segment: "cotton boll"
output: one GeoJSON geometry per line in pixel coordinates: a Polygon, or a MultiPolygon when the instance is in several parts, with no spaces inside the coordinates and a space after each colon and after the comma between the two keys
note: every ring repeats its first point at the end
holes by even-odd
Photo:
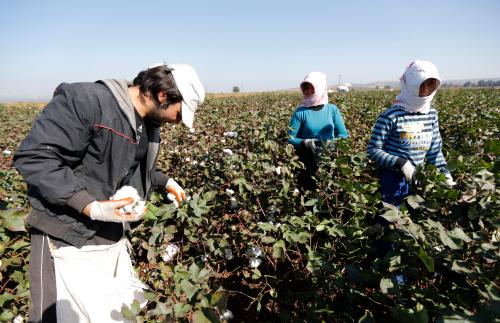
{"type": "Polygon", "coordinates": [[[255,268],[256,268],[261,264],[262,260],[258,258],[251,258],[250,257],[249,262],[250,267],[255,268]]]}
{"type": "Polygon", "coordinates": [[[166,249],[166,251],[162,258],[164,262],[169,262],[173,260],[176,254],[177,254],[180,252],[180,248],[175,244],[169,244],[166,249]]]}
{"type": "Polygon", "coordinates": [[[275,168],[275,171],[277,175],[280,175],[281,173],[281,166],[279,166],[275,168]]]}
{"type": "Polygon", "coordinates": [[[119,209],[121,214],[130,213],[135,214],[137,217],[143,214],[146,208],[145,203],[140,197],[137,191],[134,187],[130,186],[124,186],[119,189],[111,199],[112,200],[118,200],[126,198],[132,198],[134,202],[119,209]]]}
{"type": "Polygon", "coordinates": [[[248,257],[253,258],[257,258],[261,256],[262,254],[262,250],[257,246],[252,246],[251,248],[247,249],[246,253],[248,257]]]}
{"type": "Polygon", "coordinates": [[[233,151],[230,149],[223,149],[223,152],[229,155],[233,155],[233,151]]]}
{"type": "Polygon", "coordinates": [[[230,260],[233,259],[233,254],[231,250],[232,249],[227,248],[225,249],[224,250],[224,256],[226,260],[230,260]]]}
{"type": "Polygon", "coordinates": [[[169,194],[168,192],[167,197],[171,202],[172,200],[172,202],[177,209],[179,206],[179,204],[174,194],[170,193],[169,194]]]}
{"type": "Polygon", "coordinates": [[[234,318],[234,316],[232,312],[230,310],[226,309],[220,316],[220,320],[223,321],[228,321],[234,318]]]}
{"type": "Polygon", "coordinates": [[[140,199],[140,198],[137,191],[134,187],[130,186],[124,186],[118,190],[112,198],[114,200],[118,200],[131,197],[134,201],[134,203],[137,203],[140,199]]]}
{"type": "Polygon", "coordinates": [[[146,210],[146,202],[142,200],[138,202],[137,202],[133,210],[137,215],[142,215],[146,210]]]}
{"type": "Polygon", "coordinates": [[[230,199],[231,203],[230,207],[232,208],[230,209],[234,209],[238,208],[239,205],[238,202],[235,197],[231,197],[230,199]]]}

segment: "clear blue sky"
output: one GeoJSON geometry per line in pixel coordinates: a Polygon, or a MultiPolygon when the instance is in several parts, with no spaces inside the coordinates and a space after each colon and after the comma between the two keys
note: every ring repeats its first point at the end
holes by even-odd
{"type": "Polygon", "coordinates": [[[175,1],[45,0],[0,0],[0,101],[12,98],[35,99],[49,99],[55,87],[62,82],[93,81],[104,78],[133,78],[142,68],[157,62],[191,64],[195,67],[209,92],[229,92],[233,85],[242,86],[244,91],[261,91],[296,87],[309,71],[322,71],[328,74],[330,84],[335,84],[340,73],[343,82],[364,83],[382,80],[397,80],[408,63],[415,58],[430,60],[437,65],[443,79],[455,79],[500,77],[500,0],[439,0],[403,1],[399,0],[321,1],[279,1],[275,0],[231,1],[175,1]]]}

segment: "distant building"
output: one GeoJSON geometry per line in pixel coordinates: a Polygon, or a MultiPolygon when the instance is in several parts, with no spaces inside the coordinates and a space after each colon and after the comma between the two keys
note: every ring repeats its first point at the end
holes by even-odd
{"type": "Polygon", "coordinates": [[[346,85],[338,85],[337,87],[337,91],[340,92],[345,92],[343,93],[349,92],[349,87],[346,85]]]}

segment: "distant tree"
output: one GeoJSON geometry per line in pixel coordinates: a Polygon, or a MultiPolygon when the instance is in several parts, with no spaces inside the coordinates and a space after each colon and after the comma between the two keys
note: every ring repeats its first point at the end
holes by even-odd
{"type": "Polygon", "coordinates": [[[463,85],[464,87],[468,87],[472,86],[472,83],[470,81],[466,81],[463,85]]]}
{"type": "Polygon", "coordinates": [[[386,85],[385,84],[384,89],[391,89],[391,86],[390,85],[386,85]]]}
{"type": "Polygon", "coordinates": [[[236,93],[240,92],[240,87],[238,86],[233,86],[233,92],[236,93]]]}
{"type": "Polygon", "coordinates": [[[378,90],[379,88],[380,90],[380,85],[379,87],[378,85],[374,88],[378,90]]]}

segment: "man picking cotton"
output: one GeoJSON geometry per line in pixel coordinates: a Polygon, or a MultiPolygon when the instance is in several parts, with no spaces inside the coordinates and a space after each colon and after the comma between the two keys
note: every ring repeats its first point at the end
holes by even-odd
{"type": "Polygon", "coordinates": [[[125,232],[130,229],[129,222],[141,220],[145,207],[125,208],[139,199],[147,199],[152,189],[165,189],[180,203],[187,198],[179,184],[157,169],[156,162],[160,147],[160,125],[183,122],[192,129],[195,110],[204,100],[205,91],[195,71],[190,65],[168,65],[160,64],[140,72],[131,85],[125,80],[108,79],[90,83],[61,84],[57,88],[52,99],[34,123],[32,129],[15,154],[15,166],[28,184],[28,195],[33,209],[25,221],[31,226],[31,257],[29,267],[31,295],[30,322],[59,322],[82,321],[105,322],[110,320],[110,312],[120,312],[121,304],[130,304],[143,286],[136,278],[131,265],[125,232]],[[111,199],[120,188],[126,186],[133,187],[130,194],[111,199]]]}

